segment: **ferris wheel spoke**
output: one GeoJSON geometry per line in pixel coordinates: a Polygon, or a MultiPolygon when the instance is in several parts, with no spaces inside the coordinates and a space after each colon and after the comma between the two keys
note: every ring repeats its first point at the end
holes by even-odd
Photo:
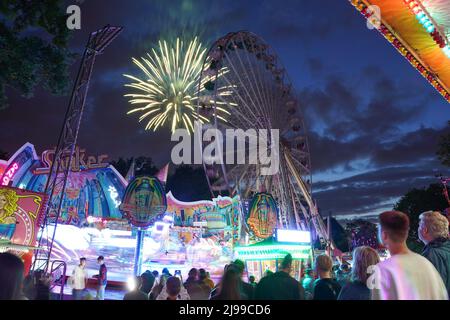
{"type": "MultiPolygon", "coordinates": [[[[234,121],[240,122],[236,120],[239,119],[244,119],[246,123],[243,129],[250,128],[254,127],[254,126],[256,119],[254,116],[253,119],[249,119],[247,115],[253,115],[253,113],[249,110],[251,110],[246,101],[237,91],[235,96],[237,99],[233,98],[236,104],[240,106],[244,106],[248,112],[249,113],[245,113],[241,112],[238,108],[233,108],[231,111],[235,113],[238,113],[238,116],[232,114],[229,120],[230,124],[234,121]]],[[[221,80],[223,80],[229,85],[233,84],[232,83],[226,76],[221,80]]],[[[240,127],[235,127],[238,128],[240,127]]]]}
{"type": "MultiPolygon", "coordinates": [[[[256,79],[253,72],[254,67],[252,63],[250,61],[250,56],[248,53],[248,51],[243,49],[243,51],[248,54],[243,54],[247,57],[248,67],[246,68],[240,54],[238,53],[236,54],[240,63],[240,64],[244,70],[249,70],[249,72],[246,72],[247,77],[250,77],[250,72],[253,76],[254,81],[252,82],[256,84],[256,79]]],[[[256,93],[254,86],[250,86],[251,89],[253,94],[252,96],[248,95],[252,98],[253,104],[255,106],[255,110],[253,111],[259,110],[258,114],[258,118],[262,116],[264,113],[262,108],[261,95],[256,93]]],[[[242,43],[244,42],[241,34],[241,39],[242,43]]]]}
{"type": "MultiPolygon", "coordinates": [[[[264,108],[264,114],[271,114],[270,108],[274,106],[269,101],[268,96],[267,96],[269,91],[267,87],[268,87],[268,82],[269,84],[267,77],[268,77],[267,72],[263,73],[259,67],[255,73],[252,68],[252,72],[255,78],[255,82],[257,85],[258,90],[261,97],[264,101],[262,105],[264,108]],[[257,78],[255,75],[256,73],[258,76],[257,78]],[[264,82],[263,80],[264,77],[264,82]]],[[[268,126],[272,128],[272,124],[268,124],[270,125],[268,126]]],[[[270,116],[269,118],[269,123],[270,121],[270,116]]]]}
{"type": "Polygon", "coordinates": [[[228,55],[224,55],[228,61],[228,63],[231,67],[235,73],[236,78],[238,79],[241,85],[239,88],[243,90],[253,106],[253,108],[245,102],[245,106],[247,107],[247,111],[254,116],[255,121],[254,125],[258,124],[260,128],[264,127],[262,123],[260,123],[260,120],[255,112],[256,106],[255,107],[255,103],[251,98],[251,96],[246,86],[241,77],[240,72],[237,71],[235,66],[228,55]]]}

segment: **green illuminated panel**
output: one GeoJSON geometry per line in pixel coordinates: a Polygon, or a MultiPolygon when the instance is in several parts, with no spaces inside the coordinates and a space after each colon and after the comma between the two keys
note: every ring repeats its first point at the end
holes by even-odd
{"type": "Polygon", "coordinates": [[[278,259],[282,259],[289,253],[292,255],[293,259],[308,259],[310,256],[311,247],[306,245],[268,245],[266,246],[244,247],[236,247],[235,250],[238,258],[244,260],[278,259]]]}

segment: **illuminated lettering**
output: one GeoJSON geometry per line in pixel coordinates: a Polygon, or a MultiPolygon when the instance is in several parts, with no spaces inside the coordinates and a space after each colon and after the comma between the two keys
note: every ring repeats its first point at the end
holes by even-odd
{"type": "Polygon", "coordinates": [[[122,201],[118,200],[119,195],[116,188],[113,186],[109,186],[108,190],[110,194],[110,198],[111,198],[115,205],[115,208],[118,208],[120,206],[121,202],[122,201]]]}
{"type": "MultiPolygon", "coordinates": [[[[74,172],[78,172],[86,170],[108,167],[109,163],[105,162],[109,155],[89,156],[86,155],[86,150],[76,147],[73,154],[72,160],[70,164],[68,164],[69,158],[69,153],[65,154],[60,164],[59,172],[64,172],[69,165],[70,171],[74,172]]],[[[48,174],[53,163],[55,156],[55,149],[44,151],[42,154],[41,160],[44,166],[39,168],[36,168],[33,173],[36,174],[48,174]]]]}
{"type": "Polygon", "coordinates": [[[3,176],[2,180],[2,184],[3,186],[7,186],[10,182],[19,168],[19,165],[16,163],[14,163],[5,173],[3,176]]]}

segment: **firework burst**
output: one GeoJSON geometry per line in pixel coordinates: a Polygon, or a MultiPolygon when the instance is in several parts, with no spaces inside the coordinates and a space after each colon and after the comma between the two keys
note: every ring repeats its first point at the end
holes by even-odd
{"type": "MultiPolygon", "coordinates": [[[[196,38],[186,44],[178,38],[174,46],[169,46],[166,41],[159,41],[159,46],[140,59],[132,58],[133,63],[143,72],[144,78],[140,78],[130,75],[123,75],[134,82],[124,85],[134,89],[134,93],[126,94],[132,107],[126,114],[141,113],[138,122],[147,121],[145,129],[154,131],[170,123],[172,133],[179,128],[186,128],[190,133],[194,131],[193,121],[198,120],[202,123],[209,122],[207,117],[197,114],[195,106],[198,94],[198,84],[201,74],[206,50],[196,38]]],[[[226,121],[227,112],[225,103],[218,101],[213,111],[217,118],[226,121]]],[[[222,97],[232,94],[228,87],[218,88],[218,96],[222,97]]],[[[205,77],[200,85],[200,93],[205,89],[205,84],[209,79],[205,77]]],[[[219,71],[219,77],[228,71],[224,69],[219,71]]]]}

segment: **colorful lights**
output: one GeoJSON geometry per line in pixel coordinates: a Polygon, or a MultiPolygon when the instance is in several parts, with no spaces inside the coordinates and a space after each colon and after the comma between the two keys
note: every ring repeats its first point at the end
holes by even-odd
{"type": "Polygon", "coordinates": [[[444,53],[449,57],[450,57],[450,45],[446,45],[443,49],[444,53]]]}
{"type": "Polygon", "coordinates": [[[276,237],[278,242],[283,242],[302,243],[310,243],[311,241],[311,235],[309,231],[295,230],[277,229],[276,233],[276,237]]]}
{"type": "MultiPolygon", "coordinates": [[[[450,101],[450,93],[441,84],[435,74],[430,72],[422,63],[418,61],[413,52],[409,51],[398,37],[384,24],[380,23],[378,30],[392,44],[422,75],[449,103],[450,101]]],[[[430,25],[434,27],[432,21],[428,17],[426,12],[423,10],[419,11],[421,8],[416,1],[412,0],[410,1],[404,0],[411,10],[417,7],[420,9],[414,9],[417,11],[417,15],[419,22],[424,16],[429,20],[423,19],[423,25],[427,25],[431,29],[430,25]],[[427,23],[428,20],[431,24],[427,23]]],[[[373,12],[369,8],[362,0],[350,0],[353,5],[368,19],[372,16],[373,12]]],[[[446,45],[442,48],[445,54],[450,57],[450,49],[449,45],[446,45]]],[[[433,30],[434,34],[440,36],[437,30],[433,30]]]]}
{"type": "Polygon", "coordinates": [[[103,219],[99,217],[89,216],[86,219],[86,221],[90,224],[103,222],[103,219]]]}
{"type": "Polygon", "coordinates": [[[404,0],[405,4],[407,4],[410,9],[415,15],[420,24],[424,27],[434,40],[439,46],[439,47],[443,49],[445,54],[450,58],[450,52],[444,49],[447,45],[445,36],[442,36],[438,30],[435,26],[430,15],[426,11],[417,1],[413,0],[404,0]]]}
{"type": "Polygon", "coordinates": [[[129,291],[131,291],[135,290],[137,286],[136,279],[133,277],[131,277],[127,279],[127,287],[129,291]]]}
{"type": "Polygon", "coordinates": [[[271,260],[282,259],[289,253],[292,255],[293,259],[306,259],[310,258],[311,248],[309,245],[280,245],[259,245],[244,247],[236,247],[235,252],[238,258],[244,260],[271,260]]]}

